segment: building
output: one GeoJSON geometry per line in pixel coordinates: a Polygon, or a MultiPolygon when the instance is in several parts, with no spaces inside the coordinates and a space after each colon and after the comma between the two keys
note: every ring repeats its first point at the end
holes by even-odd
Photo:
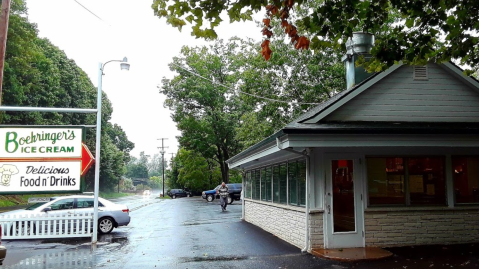
{"type": "Polygon", "coordinates": [[[353,64],[360,54],[366,55],[375,37],[361,33],[356,33],[348,45],[348,52],[344,59],[347,69],[347,89],[301,116],[276,133],[228,160],[229,168],[242,170],[244,174],[244,220],[257,226],[306,251],[316,248],[343,248],[373,246],[395,246],[479,242],[479,82],[465,75],[460,68],[451,63],[436,64],[431,62],[424,66],[410,66],[398,64],[381,73],[369,74],[353,64]]]}

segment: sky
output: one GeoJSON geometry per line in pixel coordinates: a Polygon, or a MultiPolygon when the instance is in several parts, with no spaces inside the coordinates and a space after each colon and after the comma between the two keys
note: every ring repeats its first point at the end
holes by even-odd
{"type": "MultiPolygon", "coordinates": [[[[174,73],[169,70],[168,65],[174,56],[178,56],[183,45],[198,46],[207,45],[209,42],[190,36],[190,27],[184,27],[181,32],[167,24],[165,20],[154,16],[151,7],[153,0],[27,0],[29,22],[37,24],[40,37],[47,38],[58,47],[83,70],[87,73],[94,85],[98,86],[99,72],[99,64],[112,60],[120,60],[126,57],[131,65],[129,71],[121,71],[119,63],[113,62],[106,64],[102,81],[102,88],[112,103],[113,111],[111,122],[119,124],[127,134],[129,140],[135,143],[135,147],[130,154],[139,158],[140,152],[152,156],[159,153],[160,138],[167,138],[164,143],[167,156],[171,157],[170,153],[176,153],[178,149],[177,137],[180,133],[171,119],[169,110],[163,107],[165,97],[159,93],[162,77],[173,78],[174,73]]],[[[261,40],[261,29],[257,28],[254,22],[245,22],[229,24],[229,19],[225,17],[223,23],[217,28],[218,38],[227,39],[233,36],[250,37],[256,40],[261,40]]],[[[260,19],[262,14],[255,16],[260,19]]]]}

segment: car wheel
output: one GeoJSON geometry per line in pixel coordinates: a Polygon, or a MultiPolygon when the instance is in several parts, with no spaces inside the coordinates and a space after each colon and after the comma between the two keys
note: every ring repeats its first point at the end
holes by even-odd
{"type": "Polygon", "coordinates": [[[232,204],[233,202],[233,198],[230,196],[227,197],[227,202],[228,204],[232,204]]]}
{"type": "Polygon", "coordinates": [[[212,202],[214,199],[213,195],[208,195],[206,198],[206,199],[208,202],[212,202]]]}
{"type": "Polygon", "coordinates": [[[112,219],[108,217],[107,217],[99,220],[98,227],[98,231],[102,234],[106,234],[110,233],[113,229],[114,227],[114,223],[112,219]]]}
{"type": "Polygon", "coordinates": [[[172,195],[172,199],[176,199],[176,195],[172,195]]]}

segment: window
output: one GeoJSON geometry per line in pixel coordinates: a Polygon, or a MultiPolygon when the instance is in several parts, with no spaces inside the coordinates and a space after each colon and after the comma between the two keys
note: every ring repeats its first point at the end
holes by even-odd
{"type": "Polygon", "coordinates": [[[68,199],[63,199],[55,202],[50,205],[52,206],[50,206],[52,210],[58,210],[73,209],[74,198],[70,198],[68,199]]]}
{"type": "Polygon", "coordinates": [[[294,205],[298,204],[298,200],[297,197],[298,193],[297,180],[297,162],[291,162],[289,163],[288,164],[288,174],[289,194],[289,204],[293,204],[294,205]]]}
{"type": "Polygon", "coordinates": [[[278,203],[280,202],[280,169],[278,165],[274,166],[273,167],[273,173],[272,177],[273,185],[273,202],[278,203]]]}
{"type": "Polygon", "coordinates": [[[254,191],[254,195],[253,199],[260,199],[260,170],[256,170],[255,173],[254,191]]]}
{"type": "Polygon", "coordinates": [[[306,162],[305,160],[302,160],[298,161],[298,194],[299,204],[303,206],[305,205],[306,201],[306,192],[305,194],[306,188],[306,162]]]}
{"type": "Polygon", "coordinates": [[[94,207],[94,203],[93,199],[89,198],[78,198],[77,201],[77,208],[90,208],[94,207]]]}
{"type": "Polygon", "coordinates": [[[265,189],[264,196],[266,201],[271,201],[272,191],[272,167],[268,167],[266,168],[265,185],[265,189]]]}
{"type": "Polygon", "coordinates": [[[424,158],[408,158],[408,165],[410,201],[411,205],[418,205],[437,204],[446,205],[445,178],[445,162],[444,158],[438,157],[428,157],[424,158]]]}
{"type": "Polygon", "coordinates": [[[404,190],[405,190],[404,183],[405,173],[403,161],[403,158],[367,158],[367,174],[369,190],[369,202],[371,205],[388,204],[399,204],[406,205],[404,190]]]}
{"type": "Polygon", "coordinates": [[[251,182],[251,172],[247,172],[245,177],[244,186],[244,197],[247,198],[251,198],[251,188],[250,190],[251,182]]]}
{"type": "Polygon", "coordinates": [[[454,183],[454,196],[456,204],[467,203],[479,203],[479,157],[465,157],[453,156],[452,159],[453,181],[454,183]]]}
{"type": "Polygon", "coordinates": [[[282,164],[280,165],[279,184],[279,202],[282,204],[286,204],[287,202],[287,164],[282,164]]]}
{"type": "Polygon", "coordinates": [[[264,168],[262,169],[261,170],[261,200],[266,201],[266,172],[264,168]]]}
{"type": "MultiPolygon", "coordinates": [[[[277,203],[304,206],[306,202],[306,195],[305,191],[306,187],[306,160],[299,160],[265,167],[257,170],[248,171],[246,174],[245,184],[251,184],[251,195],[252,199],[260,200],[277,203]]],[[[247,190],[246,195],[249,194],[247,190]]]]}
{"type": "Polygon", "coordinates": [[[415,157],[411,158],[391,157],[389,158],[367,158],[367,175],[368,179],[369,205],[446,205],[445,173],[445,157],[415,157]]]}

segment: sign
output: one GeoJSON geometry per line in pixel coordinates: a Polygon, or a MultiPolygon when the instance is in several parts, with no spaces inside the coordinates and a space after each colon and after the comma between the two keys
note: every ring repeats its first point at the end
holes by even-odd
{"type": "Polygon", "coordinates": [[[83,127],[49,127],[35,128],[1,127],[0,132],[0,194],[21,193],[76,192],[81,192],[82,177],[94,162],[94,158],[82,140],[83,136],[83,127]]]}
{"type": "Polygon", "coordinates": [[[50,198],[48,197],[31,197],[28,199],[28,203],[45,203],[50,201],[50,198]]]}

